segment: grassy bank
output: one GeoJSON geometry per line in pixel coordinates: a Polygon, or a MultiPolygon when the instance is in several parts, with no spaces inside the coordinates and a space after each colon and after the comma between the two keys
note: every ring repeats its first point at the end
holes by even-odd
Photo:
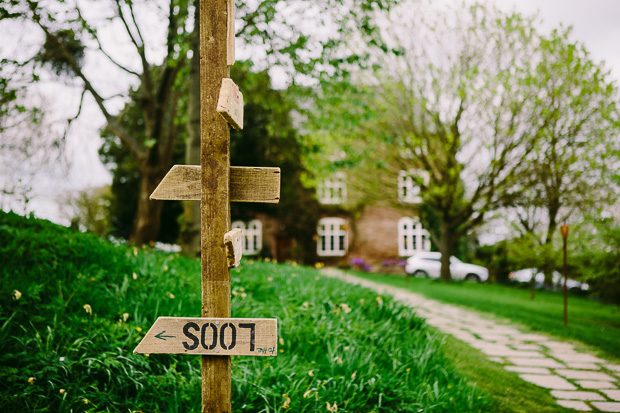
{"type": "Polygon", "coordinates": [[[407,289],[444,302],[461,305],[512,320],[535,330],[588,344],[603,352],[607,358],[620,360],[620,307],[601,303],[583,297],[568,295],[568,327],[563,326],[563,295],[557,292],[537,291],[534,301],[530,299],[530,293],[528,289],[491,284],[480,284],[465,282],[444,283],[437,280],[412,278],[407,282],[404,277],[361,273],[355,274],[374,281],[407,289]]]}
{"type": "MultiPolygon", "coordinates": [[[[0,212],[0,411],[53,411],[149,411],[184,412],[200,410],[200,359],[182,355],[136,355],[131,352],[157,316],[198,316],[200,307],[200,262],[156,251],[118,246],[45,222],[0,212]]],[[[232,312],[235,317],[278,317],[280,332],[280,353],[277,358],[233,357],[233,410],[253,412],[311,411],[366,412],[408,412],[427,411],[464,412],[489,411],[490,401],[450,364],[436,335],[407,308],[367,290],[320,277],[313,269],[244,260],[241,267],[231,273],[233,291],[232,312]]]]}

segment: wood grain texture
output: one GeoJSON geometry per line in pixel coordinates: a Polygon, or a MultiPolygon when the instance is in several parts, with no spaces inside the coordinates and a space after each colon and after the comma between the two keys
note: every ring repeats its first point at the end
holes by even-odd
{"type": "Polygon", "coordinates": [[[159,317],[143,338],[134,351],[134,353],[146,354],[185,354],[219,356],[277,356],[277,319],[217,318],[165,317],[159,317]]]}
{"type": "Polygon", "coordinates": [[[227,121],[234,129],[239,130],[243,129],[243,96],[238,87],[231,79],[227,78],[223,79],[217,106],[217,110],[227,121]]]}
{"type": "MultiPolygon", "coordinates": [[[[230,182],[229,189],[231,202],[247,202],[278,203],[280,198],[280,168],[238,167],[230,167],[230,182]]],[[[201,167],[189,165],[174,165],[151,195],[151,199],[164,200],[201,200],[201,183],[200,179],[201,167]]]]}
{"type": "MultiPolygon", "coordinates": [[[[230,168],[230,126],[216,111],[222,79],[230,77],[227,62],[227,34],[228,0],[199,0],[200,58],[201,146],[200,186],[202,190],[199,194],[201,205],[201,246],[202,316],[212,318],[230,318],[231,284],[225,249],[221,239],[230,228],[229,172],[230,168]]],[[[231,412],[231,370],[230,357],[217,357],[202,355],[202,413],[218,413],[231,412]]]]}
{"type": "Polygon", "coordinates": [[[230,66],[235,63],[235,21],[235,0],[228,0],[227,3],[227,65],[230,66]]]}
{"type": "Polygon", "coordinates": [[[242,255],[243,248],[242,247],[242,235],[243,231],[238,228],[233,229],[224,235],[224,243],[226,248],[228,264],[228,268],[235,268],[239,266],[242,255]]]}

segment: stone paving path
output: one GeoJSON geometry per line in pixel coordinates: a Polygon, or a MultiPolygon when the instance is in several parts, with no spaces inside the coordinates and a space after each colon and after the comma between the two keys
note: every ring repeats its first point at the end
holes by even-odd
{"type": "Polygon", "coordinates": [[[620,365],[610,363],[593,355],[577,351],[572,344],[561,342],[543,334],[530,334],[522,332],[508,321],[488,318],[475,311],[429,299],[416,293],[358,278],[335,269],[328,268],[323,270],[323,274],[372,289],[381,294],[388,294],[400,301],[416,309],[417,314],[443,333],[449,334],[486,354],[489,360],[502,364],[505,369],[516,373],[524,380],[539,386],[549,389],[559,405],[580,411],[620,412],[620,365]]]}

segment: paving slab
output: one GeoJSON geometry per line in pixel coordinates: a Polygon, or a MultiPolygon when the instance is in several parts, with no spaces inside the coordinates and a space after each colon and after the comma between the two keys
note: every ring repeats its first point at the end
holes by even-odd
{"type": "Polygon", "coordinates": [[[620,373],[620,365],[610,364],[603,364],[603,368],[604,367],[609,370],[613,371],[618,372],[620,373]]]}
{"type": "Polygon", "coordinates": [[[598,372],[586,371],[580,370],[558,369],[556,373],[564,377],[571,379],[593,380],[602,381],[614,381],[614,378],[606,374],[598,372]]]}
{"type": "Polygon", "coordinates": [[[565,353],[553,352],[549,355],[555,358],[564,362],[577,363],[603,363],[604,361],[594,356],[587,354],[571,352],[572,353],[565,353]]]}
{"type": "Polygon", "coordinates": [[[518,333],[512,335],[512,338],[519,341],[528,342],[541,342],[548,341],[548,337],[543,335],[537,334],[528,334],[518,333]]]}
{"type": "Polygon", "coordinates": [[[599,390],[602,392],[607,395],[607,397],[615,401],[620,401],[620,390],[599,390]]]}
{"type": "Polygon", "coordinates": [[[606,381],[600,381],[584,380],[580,380],[575,382],[581,387],[587,389],[617,389],[617,388],[613,383],[606,381]]]}
{"type": "Polygon", "coordinates": [[[606,412],[620,412],[620,403],[618,402],[592,402],[593,406],[601,411],[606,412]]]}
{"type": "Polygon", "coordinates": [[[544,358],[544,355],[542,353],[531,351],[523,351],[515,350],[507,348],[506,349],[498,348],[483,347],[479,350],[490,356],[508,357],[523,358],[544,358]]]}
{"type": "Polygon", "coordinates": [[[591,363],[567,363],[567,367],[572,369],[589,370],[600,370],[601,366],[597,364],[591,363]]]}
{"type": "Polygon", "coordinates": [[[550,368],[564,368],[564,365],[554,360],[547,358],[509,358],[509,361],[516,365],[521,366],[543,367],[550,368]]]}
{"type": "Polygon", "coordinates": [[[605,397],[600,394],[595,392],[581,391],[572,391],[558,390],[554,390],[550,392],[552,396],[558,399],[575,400],[585,400],[606,401],[605,397]]]}
{"type": "Polygon", "coordinates": [[[488,360],[501,364],[504,364],[504,359],[499,357],[488,357],[488,360]]]}
{"type": "Polygon", "coordinates": [[[591,411],[591,408],[585,403],[581,401],[565,400],[557,400],[557,403],[563,407],[577,410],[582,411],[591,411]]]}
{"type": "Polygon", "coordinates": [[[535,344],[515,344],[509,343],[509,345],[513,348],[517,350],[526,351],[541,351],[542,349],[541,345],[535,344]]]}
{"type": "Polygon", "coordinates": [[[577,388],[572,384],[566,380],[556,375],[548,375],[526,374],[518,374],[524,380],[544,388],[554,389],[561,390],[576,390],[577,388]]]}
{"type": "Polygon", "coordinates": [[[546,368],[537,367],[517,366],[505,366],[504,368],[509,371],[520,373],[539,374],[543,374],[547,375],[552,374],[550,370],[546,368]]]}

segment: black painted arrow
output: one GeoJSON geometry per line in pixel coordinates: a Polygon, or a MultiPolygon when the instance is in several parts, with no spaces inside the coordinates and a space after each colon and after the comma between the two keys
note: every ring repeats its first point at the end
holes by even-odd
{"type": "Polygon", "coordinates": [[[166,337],[169,338],[174,338],[177,336],[164,335],[165,331],[165,330],[155,335],[156,338],[166,341],[166,337]]]}

